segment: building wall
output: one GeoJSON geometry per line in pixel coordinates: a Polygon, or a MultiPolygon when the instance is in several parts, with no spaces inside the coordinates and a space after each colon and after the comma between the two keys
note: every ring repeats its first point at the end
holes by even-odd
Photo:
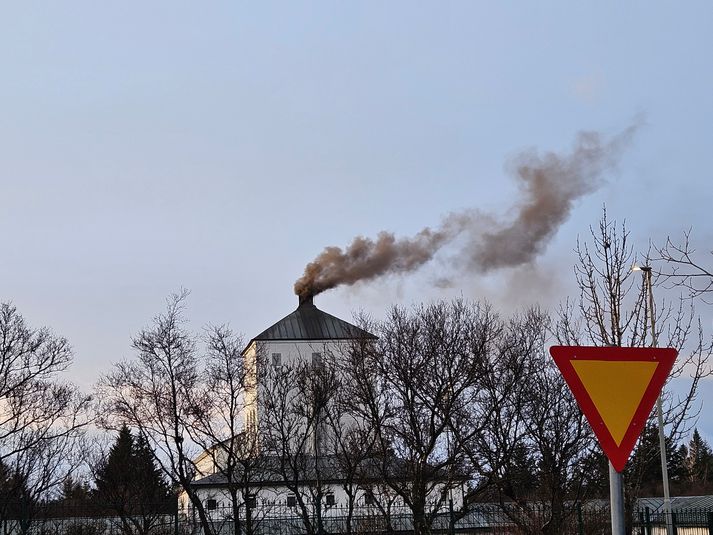
{"type": "Polygon", "coordinates": [[[212,456],[204,452],[195,461],[195,466],[197,471],[196,480],[206,476],[216,473],[216,465],[212,456]]]}
{"type": "MultiPolygon", "coordinates": [[[[256,508],[261,514],[287,516],[299,514],[297,507],[288,506],[288,499],[295,494],[285,486],[277,485],[275,486],[250,489],[256,498],[256,508]]],[[[384,508],[390,507],[401,507],[405,505],[402,499],[394,494],[391,490],[383,486],[369,484],[358,489],[355,505],[356,509],[378,509],[377,504],[384,508]]],[[[215,506],[212,514],[217,517],[232,514],[231,499],[227,489],[218,487],[210,488],[200,487],[197,492],[204,506],[215,506]]],[[[341,484],[324,484],[323,489],[323,510],[327,515],[331,510],[334,514],[343,515],[345,509],[348,505],[348,495],[341,484]],[[334,506],[326,506],[326,494],[332,494],[334,498],[334,506]]],[[[451,491],[448,496],[452,498],[454,508],[459,509],[463,503],[464,488],[460,487],[451,491]]],[[[443,486],[436,486],[429,496],[427,502],[436,504],[441,497],[443,486]]],[[[311,499],[310,489],[306,485],[300,491],[306,504],[310,505],[311,499]]],[[[448,502],[446,498],[440,506],[444,512],[448,510],[448,502]]],[[[181,503],[183,508],[188,507],[188,502],[184,499],[181,503]]],[[[239,500],[242,509],[244,509],[244,504],[240,495],[239,500]]]]}
{"type": "MultiPolygon", "coordinates": [[[[332,359],[339,360],[343,357],[348,346],[348,341],[335,340],[293,341],[254,341],[246,350],[244,354],[246,368],[251,371],[250,385],[246,392],[246,406],[243,412],[243,420],[246,429],[257,429],[260,423],[261,414],[260,399],[260,388],[266,386],[259,384],[256,361],[263,362],[265,366],[290,365],[300,361],[312,364],[315,354],[325,361],[332,359]]],[[[349,417],[344,417],[344,424],[349,423],[349,417]]],[[[329,442],[328,437],[324,437],[323,443],[329,442]]],[[[324,451],[320,453],[329,453],[324,451]]]]}

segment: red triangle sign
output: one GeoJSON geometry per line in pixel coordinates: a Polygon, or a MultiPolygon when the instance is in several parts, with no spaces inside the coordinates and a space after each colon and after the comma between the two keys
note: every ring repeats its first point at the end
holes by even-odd
{"type": "Polygon", "coordinates": [[[571,390],[579,406],[589,422],[603,450],[617,471],[622,472],[676,359],[677,350],[670,348],[589,347],[585,346],[552,346],[550,353],[571,390]]]}

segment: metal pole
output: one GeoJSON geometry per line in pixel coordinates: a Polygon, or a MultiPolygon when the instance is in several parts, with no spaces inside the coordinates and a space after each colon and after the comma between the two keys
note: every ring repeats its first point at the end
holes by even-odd
{"type": "MultiPolygon", "coordinates": [[[[663,488],[664,496],[664,507],[666,519],[667,535],[673,535],[672,509],[671,505],[667,461],[663,414],[663,408],[661,395],[659,395],[656,402],[659,440],[661,463],[663,488]]],[[[644,272],[647,285],[649,300],[649,311],[651,319],[652,341],[651,347],[657,347],[657,335],[655,325],[655,316],[652,281],[652,271],[650,267],[642,268],[644,272]]]]}
{"type": "Polygon", "coordinates": [[[645,535],[652,535],[652,527],[649,507],[647,506],[645,509],[645,514],[646,528],[645,535]]]}
{"type": "Polygon", "coordinates": [[[625,535],[624,497],[623,494],[622,475],[614,469],[610,461],[609,464],[610,492],[611,525],[612,529],[612,535],[625,535]]]}
{"type": "Polygon", "coordinates": [[[454,535],[455,533],[455,516],[454,511],[453,500],[451,496],[449,499],[449,535],[454,535]]]}

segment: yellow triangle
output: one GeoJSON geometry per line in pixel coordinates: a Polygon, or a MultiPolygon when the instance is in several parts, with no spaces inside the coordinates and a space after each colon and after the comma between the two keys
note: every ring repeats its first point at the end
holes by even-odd
{"type": "Polygon", "coordinates": [[[584,387],[592,400],[616,444],[619,446],[629,426],[658,365],[658,362],[636,361],[572,360],[571,362],[584,387]]]}

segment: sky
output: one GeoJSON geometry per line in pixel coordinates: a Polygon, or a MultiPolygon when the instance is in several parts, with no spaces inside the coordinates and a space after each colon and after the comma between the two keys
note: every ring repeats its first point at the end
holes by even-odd
{"type": "MultiPolygon", "coordinates": [[[[690,230],[700,253],[710,263],[713,141],[713,4],[707,1],[679,3],[453,2],[75,2],[15,2],[0,3],[0,183],[0,301],[12,301],[33,326],[47,325],[70,340],[76,355],[70,378],[87,389],[117,361],[131,357],[130,338],[164,309],[166,296],[183,288],[191,290],[187,313],[195,330],[208,323],[228,323],[249,339],[296,308],[292,286],[307,264],[328,245],[346,246],[356,235],[374,237],[381,229],[408,237],[452,212],[475,208],[508,219],[519,192],[507,165],[521,150],[567,152],[583,129],[614,135],[638,120],[641,125],[615,171],[607,174],[602,188],[576,202],[572,213],[534,264],[487,274],[465,273],[445,289],[432,283],[452,260],[444,254],[413,274],[329,291],[317,297],[317,306],[346,319],[361,309],[378,317],[392,304],[407,305],[455,296],[490,300],[507,314],[535,302],[553,310],[566,296],[575,296],[573,248],[597,222],[605,204],[610,218],[626,221],[637,249],[690,230]]],[[[699,427],[713,439],[713,379],[704,382],[699,427]]],[[[713,329],[713,305],[698,304],[708,335],[713,329]]]]}

